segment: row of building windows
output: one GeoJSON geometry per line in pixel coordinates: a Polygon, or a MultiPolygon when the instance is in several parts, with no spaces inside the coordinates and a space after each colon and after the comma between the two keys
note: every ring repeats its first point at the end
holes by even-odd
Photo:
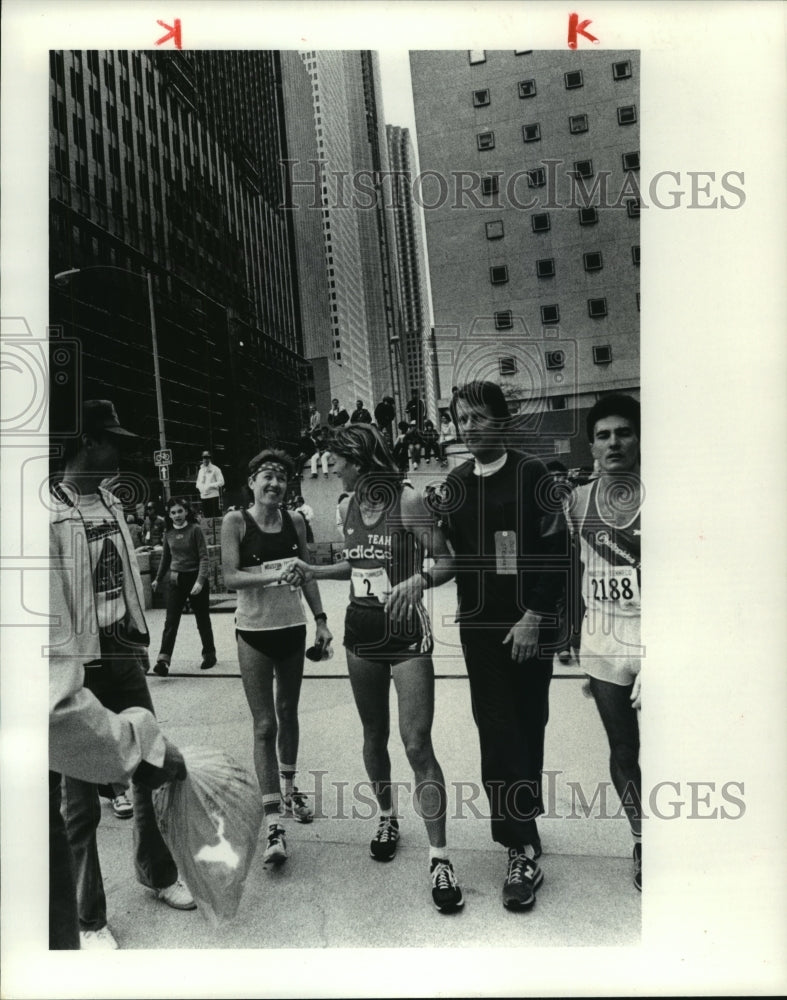
{"type": "MultiPolygon", "coordinates": [[[[530,216],[532,232],[537,233],[547,232],[551,230],[551,216],[549,212],[534,213],[530,216]]],[[[503,238],[505,233],[503,220],[493,220],[485,223],[486,239],[495,240],[503,238]]],[[[578,208],[579,225],[584,226],[596,224],[599,220],[598,210],[594,207],[578,208]]],[[[640,199],[631,198],[624,201],[628,218],[638,218],[640,214],[640,199]]],[[[634,263],[639,263],[637,251],[637,259],[634,263]]]]}
{"type": "MultiPolygon", "coordinates": [[[[619,125],[627,125],[636,123],[637,119],[636,105],[625,105],[617,107],[617,119],[619,125]]],[[[473,106],[478,108],[491,106],[491,92],[489,88],[480,88],[471,92],[473,106]]],[[[523,99],[537,96],[537,85],[534,79],[519,81],[517,86],[519,97],[523,99]]],[[[582,114],[569,116],[570,131],[573,133],[587,131],[587,114],[582,114]],[[585,124],[584,128],[580,127],[583,119],[585,124]]]]}
{"type": "MultiPolygon", "coordinates": [[[[565,367],[566,359],[564,350],[557,349],[543,352],[546,370],[561,370],[565,367]]],[[[500,376],[516,376],[519,371],[519,366],[516,358],[511,356],[497,358],[500,376]]],[[[593,364],[609,364],[613,359],[611,344],[606,345],[597,345],[592,347],[593,364]]]]}
{"type": "MultiPolygon", "coordinates": [[[[591,319],[605,318],[608,314],[606,297],[587,299],[588,314],[591,319]]],[[[512,310],[500,310],[493,313],[495,329],[501,331],[514,329],[514,319],[512,310]]],[[[541,321],[543,325],[553,325],[560,322],[560,312],[559,305],[555,303],[540,306],[541,321]]],[[[640,311],[640,293],[636,292],[636,309],[640,311]]]]}
{"type": "MultiPolygon", "coordinates": [[[[632,67],[630,59],[611,62],[611,71],[613,80],[618,81],[631,78],[632,74],[632,67]]],[[[573,70],[563,73],[565,89],[577,89],[584,86],[583,70],[573,70]]],[[[478,65],[486,62],[486,50],[468,50],[468,57],[470,65],[478,65]]],[[[533,50],[515,51],[515,55],[531,55],[533,50]]]]}
{"type": "MultiPolygon", "coordinates": [[[[541,278],[553,278],[556,274],[556,264],[555,257],[536,259],[536,277],[541,278]]],[[[600,250],[583,253],[583,265],[586,272],[598,271],[603,269],[603,258],[600,250]]],[[[490,283],[495,284],[506,284],[509,280],[508,265],[494,265],[489,268],[490,283]]],[[[640,245],[633,245],[631,249],[632,263],[636,266],[640,266],[640,245]]]]}
{"type": "MultiPolygon", "coordinates": [[[[494,131],[489,130],[476,134],[477,147],[479,151],[488,151],[494,149],[496,144],[494,131]]],[[[635,171],[640,169],[639,151],[632,151],[621,154],[622,167],[624,171],[635,171]]],[[[592,176],[594,172],[592,158],[573,162],[573,171],[575,176],[587,178],[592,176]]],[[[522,126],[523,142],[528,143],[541,140],[541,130],[540,123],[533,123],[522,126]]],[[[545,182],[545,174],[542,167],[539,171],[530,172],[534,181],[529,186],[542,186],[545,182]],[[539,183],[535,180],[539,177],[543,178],[539,183]]]]}

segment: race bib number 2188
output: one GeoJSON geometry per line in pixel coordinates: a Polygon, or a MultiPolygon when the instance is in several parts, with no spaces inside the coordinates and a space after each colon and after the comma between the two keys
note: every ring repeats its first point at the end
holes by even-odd
{"type": "Polygon", "coordinates": [[[635,569],[624,568],[617,571],[609,571],[601,575],[595,575],[590,577],[590,598],[596,601],[611,602],[618,603],[622,606],[638,606],[640,602],[640,592],[635,569]]]}

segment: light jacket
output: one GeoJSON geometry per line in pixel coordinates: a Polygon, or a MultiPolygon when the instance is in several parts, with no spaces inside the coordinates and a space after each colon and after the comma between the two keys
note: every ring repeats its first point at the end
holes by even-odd
{"type": "Polygon", "coordinates": [[[202,499],[218,498],[220,495],[220,488],[224,486],[224,480],[221,469],[217,466],[210,463],[206,466],[201,465],[198,473],[196,484],[197,489],[202,499]]]}

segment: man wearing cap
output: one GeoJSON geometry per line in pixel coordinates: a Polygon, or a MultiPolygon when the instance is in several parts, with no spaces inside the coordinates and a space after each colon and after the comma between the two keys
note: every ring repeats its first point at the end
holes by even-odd
{"type": "Polygon", "coordinates": [[[118,474],[120,451],[137,437],[121,427],[114,405],[105,399],[84,402],[80,437],[65,441],[63,477],[52,486],[50,514],[50,771],[50,814],[52,903],[54,947],[118,948],[107,925],[106,904],[96,838],[101,812],[96,783],[133,781],[135,866],[137,879],[167,905],[177,909],[195,909],[194,900],[178,877],[177,867],[159,831],[153,809],[151,788],[169,779],[185,777],[185,765],[179,751],[165,741],[158,728],[146,680],[149,637],[143,609],[141,580],[123,511],[118,499],[99,485],[106,476],[118,474]],[[62,814],[74,867],[79,923],[79,941],[69,943],[69,861],[57,815],[61,794],[60,774],[66,776],[62,786],[62,814]]]}
{"type": "Polygon", "coordinates": [[[202,514],[207,517],[214,517],[221,515],[221,507],[220,503],[221,491],[224,485],[224,479],[220,468],[212,463],[210,451],[203,451],[202,456],[202,462],[197,477],[196,484],[202,503],[202,514]]]}

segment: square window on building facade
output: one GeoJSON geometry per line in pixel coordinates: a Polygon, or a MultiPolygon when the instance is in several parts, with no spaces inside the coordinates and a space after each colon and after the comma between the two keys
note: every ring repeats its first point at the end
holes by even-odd
{"type": "Polygon", "coordinates": [[[579,208],[579,222],[581,226],[595,224],[598,222],[598,213],[595,207],[579,208]]]}
{"type": "Polygon", "coordinates": [[[545,186],[546,181],[546,173],[544,168],[535,168],[527,171],[528,187],[532,188],[545,186]]]}
{"type": "Polygon", "coordinates": [[[540,125],[537,123],[533,124],[524,125],[522,129],[523,139],[524,142],[531,142],[540,140],[541,136],[540,131],[540,125]]]}
{"type": "Polygon", "coordinates": [[[602,346],[597,346],[592,348],[594,364],[603,364],[610,363],[612,359],[611,345],[604,345],[602,346]]]}
{"type": "Polygon", "coordinates": [[[588,159],[586,160],[574,161],[574,173],[576,177],[587,178],[591,177],[593,174],[593,167],[592,160],[588,159]]]}
{"type": "Polygon", "coordinates": [[[468,50],[468,56],[470,65],[484,63],[486,60],[485,50],[468,50]]]}
{"type": "Polygon", "coordinates": [[[634,265],[640,265],[640,245],[633,245],[631,249],[632,251],[632,260],[634,265]]]}
{"type": "Polygon", "coordinates": [[[499,367],[499,372],[501,376],[512,376],[516,374],[518,370],[516,359],[512,357],[502,357],[498,359],[499,367]]]}
{"type": "Polygon", "coordinates": [[[583,255],[584,267],[585,271],[592,271],[599,270],[603,267],[602,256],[601,252],[588,252],[583,255]]]}
{"type": "Polygon", "coordinates": [[[477,148],[482,151],[492,149],[494,148],[495,144],[494,132],[490,131],[488,132],[484,132],[477,135],[477,148]]]}
{"type": "Polygon", "coordinates": [[[551,225],[549,213],[536,213],[531,218],[531,224],[533,232],[544,232],[549,231],[551,225]]]}
{"type": "Polygon", "coordinates": [[[627,106],[622,106],[617,108],[617,119],[619,125],[625,125],[632,124],[637,122],[637,111],[635,105],[631,105],[627,106]]]}
{"type": "Polygon", "coordinates": [[[633,218],[638,218],[640,214],[640,204],[639,199],[630,198],[632,199],[626,199],[626,208],[628,217],[633,218]]]}
{"type": "Polygon", "coordinates": [[[503,311],[495,312],[494,317],[495,329],[500,330],[513,328],[513,319],[511,310],[505,310],[503,311]]]}
{"type": "Polygon", "coordinates": [[[504,228],[502,220],[496,220],[486,223],[486,238],[490,240],[498,239],[504,237],[504,228]]]}
{"type": "Polygon", "coordinates": [[[587,132],[589,127],[587,114],[581,114],[577,115],[569,116],[569,125],[571,134],[579,134],[587,132]]]}
{"type": "Polygon", "coordinates": [[[500,284],[508,282],[508,269],[506,265],[497,265],[489,268],[490,280],[492,284],[500,284]]]}
{"type": "Polygon", "coordinates": [[[640,170],[639,151],[622,154],[622,165],[624,171],[636,171],[640,170]]]}
{"type": "Polygon", "coordinates": [[[536,96],[537,90],[535,79],[519,80],[518,87],[519,98],[526,98],[536,96]]]}
{"type": "Polygon", "coordinates": [[[559,322],[559,307],[557,304],[543,305],[540,310],[541,314],[541,319],[543,324],[553,324],[559,322]]]}
{"type": "Polygon", "coordinates": [[[490,93],[488,89],[482,89],[473,91],[473,105],[476,107],[481,107],[489,105],[490,101],[490,93]]]}
{"type": "Polygon", "coordinates": [[[565,72],[564,77],[565,85],[566,89],[576,89],[583,86],[583,74],[581,70],[574,71],[565,72]]]}
{"type": "Polygon", "coordinates": [[[545,351],[545,362],[547,370],[555,370],[562,369],[565,365],[565,354],[563,350],[545,351]]]}
{"type": "Polygon", "coordinates": [[[485,196],[490,196],[498,193],[499,187],[499,176],[495,175],[490,175],[482,178],[481,185],[482,194],[485,196]]]}
{"type": "Polygon", "coordinates": [[[538,278],[544,278],[553,277],[555,274],[555,262],[554,257],[536,260],[536,273],[538,278]]]}
{"type": "MultiPolygon", "coordinates": [[[[551,410],[563,410],[567,409],[567,400],[566,396],[554,396],[549,398],[549,406],[551,410]]],[[[568,447],[556,453],[565,453],[570,452],[570,442],[568,447]]],[[[556,449],[558,444],[556,440],[556,449]]]]}
{"type": "Polygon", "coordinates": [[[603,298],[593,298],[587,300],[588,309],[588,313],[591,318],[599,318],[607,316],[607,305],[606,298],[602,297],[603,298]]]}
{"type": "Polygon", "coordinates": [[[628,59],[624,61],[620,61],[612,63],[612,74],[614,80],[620,80],[630,78],[632,74],[631,63],[628,59]]]}

